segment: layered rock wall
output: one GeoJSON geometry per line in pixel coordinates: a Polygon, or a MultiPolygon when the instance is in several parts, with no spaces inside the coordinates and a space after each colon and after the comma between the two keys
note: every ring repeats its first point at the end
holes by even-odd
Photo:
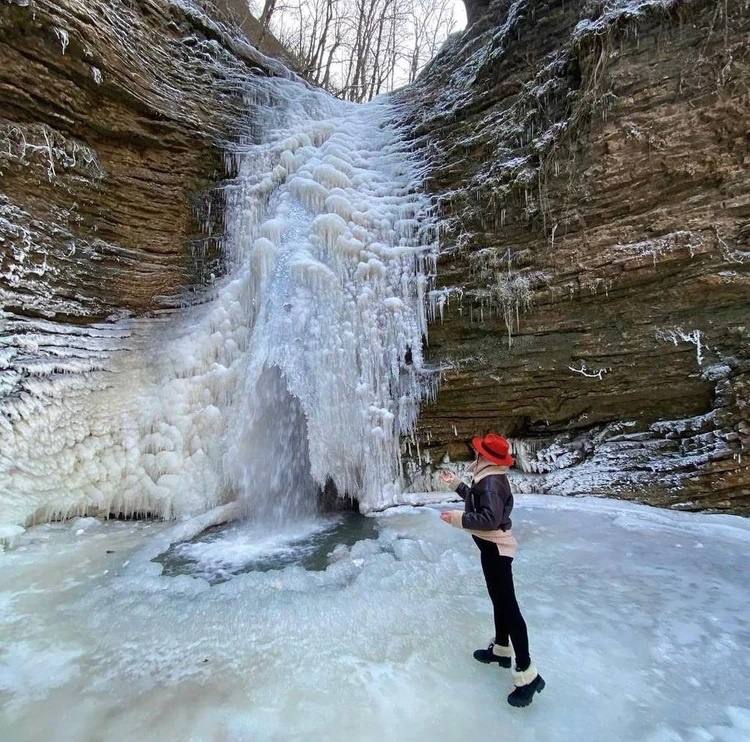
{"type": "Polygon", "coordinates": [[[576,494],[605,494],[687,509],[711,508],[750,513],[750,484],[748,403],[750,399],[750,194],[748,122],[750,118],[750,15],[746,0],[728,2],[495,0],[469,9],[475,22],[465,34],[454,37],[414,87],[405,93],[416,142],[427,150],[445,227],[438,282],[443,286],[431,299],[441,319],[430,329],[430,354],[443,379],[437,401],[422,412],[419,436],[408,448],[415,488],[429,486],[433,462],[466,458],[465,438],[495,428],[513,437],[522,473],[515,482],[520,489],[576,494]]]}
{"type": "Polygon", "coordinates": [[[109,1],[97,3],[6,0],[0,6],[0,267],[0,294],[5,309],[16,315],[82,322],[104,318],[121,309],[137,314],[172,303],[189,288],[206,282],[219,267],[217,243],[221,228],[220,195],[208,191],[225,170],[222,140],[252,135],[250,109],[254,77],[289,73],[281,64],[257,52],[245,38],[203,13],[201,3],[171,0],[109,1]]]}

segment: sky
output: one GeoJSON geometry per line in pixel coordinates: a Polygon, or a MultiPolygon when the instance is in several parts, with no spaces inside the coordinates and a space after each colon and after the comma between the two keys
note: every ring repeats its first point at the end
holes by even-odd
{"type": "Polygon", "coordinates": [[[465,6],[463,0],[455,0],[455,12],[457,20],[457,26],[456,30],[463,29],[466,25],[467,20],[465,6]]]}

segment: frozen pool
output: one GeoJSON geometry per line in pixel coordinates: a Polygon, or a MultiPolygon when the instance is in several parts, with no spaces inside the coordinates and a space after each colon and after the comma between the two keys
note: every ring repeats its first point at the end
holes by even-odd
{"type": "Polygon", "coordinates": [[[512,709],[503,700],[511,685],[509,672],[473,662],[470,652],[490,638],[491,620],[475,547],[466,535],[439,522],[437,509],[401,508],[369,522],[314,521],[256,548],[253,531],[237,524],[196,537],[211,518],[189,524],[100,522],[89,519],[32,528],[0,557],[0,726],[3,742],[38,740],[348,740],[552,740],[747,741],[750,737],[750,633],[747,559],[750,534],[746,520],[725,516],[694,516],[605,501],[520,497],[515,529],[522,546],[516,564],[517,586],[530,628],[532,652],[549,685],[529,709],[512,709]],[[276,568],[262,557],[265,549],[277,559],[276,568]],[[351,545],[333,546],[336,532],[351,545]],[[186,541],[184,547],[169,546],[178,536],[186,541]],[[315,552],[324,564],[305,562],[315,552]]]}
{"type": "Polygon", "coordinates": [[[242,520],[212,526],[192,538],[173,544],[153,560],[163,565],[162,574],[169,576],[184,574],[204,578],[212,584],[227,580],[244,572],[277,570],[292,565],[299,565],[308,570],[326,570],[336,549],[342,554],[344,547],[352,546],[358,541],[375,538],[377,534],[377,520],[352,513],[344,513],[339,515],[305,519],[300,522],[269,530],[261,525],[242,520]]]}

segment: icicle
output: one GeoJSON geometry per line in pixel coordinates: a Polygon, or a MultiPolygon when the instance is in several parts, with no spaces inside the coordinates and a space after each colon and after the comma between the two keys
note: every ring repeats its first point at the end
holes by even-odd
{"type": "Polygon", "coordinates": [[[54,32],[60,42],[62,49],[62,55],[65,55],[66,50],[69,44],[69,36],[68,32],[64,29],[60,28],[55,28],[54,32]]]}

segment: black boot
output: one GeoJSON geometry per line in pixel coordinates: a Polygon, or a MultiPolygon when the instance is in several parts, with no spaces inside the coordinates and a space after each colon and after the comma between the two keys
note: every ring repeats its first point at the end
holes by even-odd
{"type": "Polygon", "coordinates": [[[524,707],[529,705],[532,701],[535,693],[541,693],[545,686],[545,681],[537,671],[534,665],[532,664],[524,671],[515,670],[513,674],[515,689],[509,695],[507,700],[509,704],[515,707],[524,707]]]}
{"type": "Polygon", "coordinates": [[[507,668],[511,668],[511,659],[512,651],[510,646],[505,646],[491,642],[487,649],[479,649],[473,652],[473,657],[477,660],[486,664],[496,662],[502,667],[507,668]]]}

